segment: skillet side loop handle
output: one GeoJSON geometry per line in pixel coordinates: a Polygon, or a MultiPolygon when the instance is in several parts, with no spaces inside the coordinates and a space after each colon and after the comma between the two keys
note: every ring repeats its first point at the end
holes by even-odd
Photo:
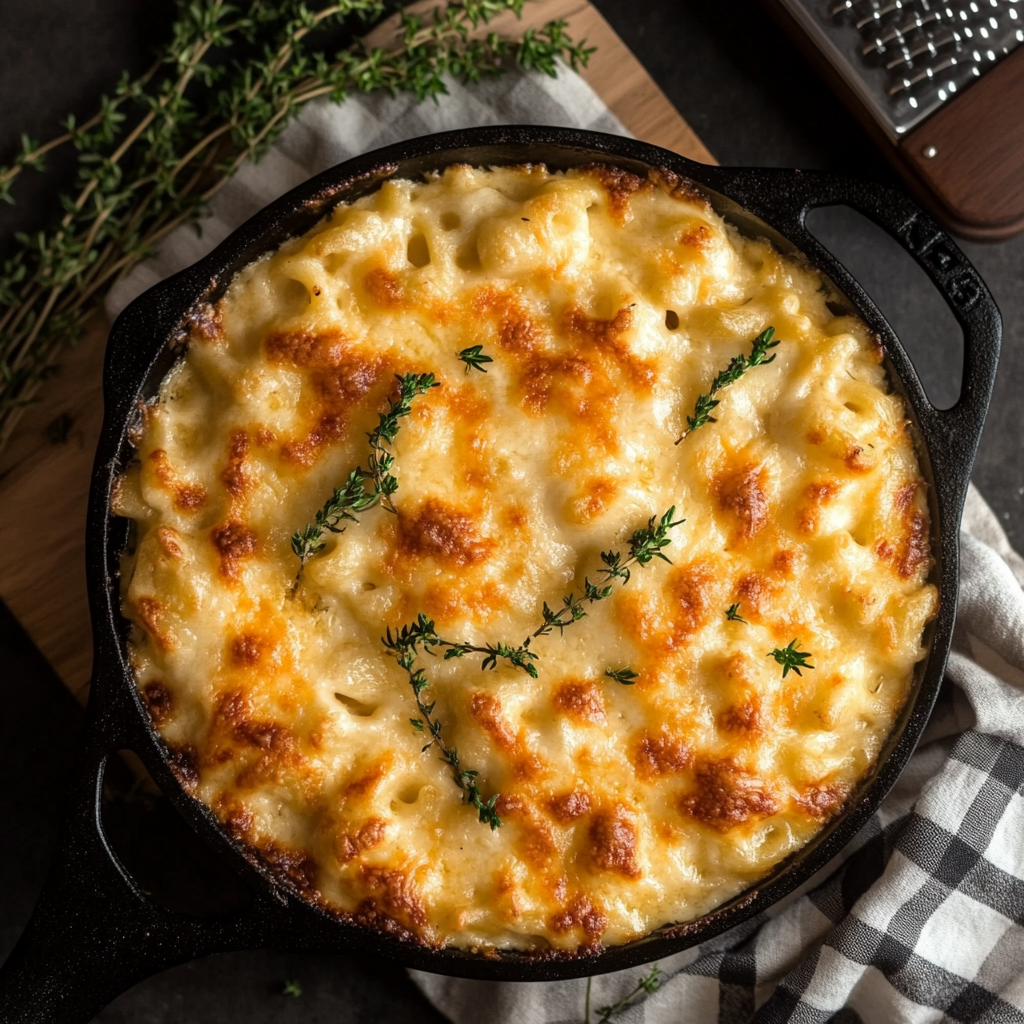
{"type": "Polygon", "coordinates": [[[116,996],[161,965],[159,955],[145,954],[146,938],[156,928],[155,908],[122,872],[104,838],[100,818],[100,796],[109,745],[98,742],[94,730],[88,730],[79,754],[55,856],[41,895],[25,931],[0,970],[0,1020],[7,1024],[85,1024],[116,996]]]}
{"type": "Polygon", "coordinates": [[[107,756],[131,744],[113,699],[99,700],[103,686],[94,678],[85,732],[76,762],[54,859],[33,915],[14,949],[0,968],[0,1023],[5,1024],[86,1024],[112,1000],[138,982],[163,969],[211,953],[265,945],[280,925],[281,910],[272,899],[256,897],[247,911],[226,918],[204,919],[173,913],[152,902],[121,867],[102,830],[101,793],[107,756]]]}
{"type": "Polygon", "coordinates": [[[831,174],[795,174],[791,198],[802,246],[826,254],[833,265],[835,260],[806,228],[806,215],[814,208],[842,204],[857,210],[882,228],[912,256],[934,284],[964,332],[964,361],[960,396],[955,405],[946,410],[936,409],[928,400],[904,351],[898,353],[904,378],[913,383],[919,417],[935,467],[935,480],[948,508],[959,518],[995,381],[1002,334],[1001,316],[995,301],[973,265],[946,232],[903,191],[887,185],[867,184],[831,174]]]}

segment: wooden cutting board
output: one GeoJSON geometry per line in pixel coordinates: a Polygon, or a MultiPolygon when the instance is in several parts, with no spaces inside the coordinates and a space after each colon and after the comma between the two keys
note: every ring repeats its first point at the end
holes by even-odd
{"type": "MultiPolygon", "coordinates": [[[[0,453],[0,595],[72,692],[83,703],[87,695],[92,653],[84,564],[84,542],[89,481],[102,418],[101,372],[108,325],[98,313],[81,345],[64,358],[58,375],[44,386],[40,401],[26,411],[6,450],[0,453]],[[66,442],[54,444],[47,436],[47,426],[63,413],[73,420],[66,442]]],[[[714,163],[711,154],[597,10],[585,0],[537,0],[527,4],[522,22],[507,14],[492,23],[496,31],[512,33],[559,18],[567,21],[572,36],[598,48],[582,75],[633,136],[702,162],[714,163]]],[[[389,30],[384,25],[373,33],[372,42],[381,41],[389,30]]],[[[431,10],[437,0],[427,0],[412,9],[431,10]]]]}

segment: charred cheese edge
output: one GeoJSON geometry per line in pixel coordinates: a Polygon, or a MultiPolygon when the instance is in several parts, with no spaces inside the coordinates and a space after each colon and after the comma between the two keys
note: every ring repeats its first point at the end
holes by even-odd
{"type": "Polygon", "coordinates": [[[931,582],[927,498],[901,400],[890,391],[877,342],[857,317],[833,315],[835,297],[817,273],[730,229],[690,185],[664,173],[645,180],[602,166],[552,174],[540,166],[486,170],[456,165],[424,181],[393,180],[239,273],[220,302],[194,316],[188,349],[144,412],[135,461],[117,485],[116,510],[135,521],[134,543],[123,559],[123,610],[134,626],[129,648],[139,688],[184,785],[298,891],[341,915],[413,941],[474,949],[572,950],[625,941],[705,913],[750,885],[815,836],[872,767],[906,698],[938,594],[931,582]],[[425,612],[443,634],[470,642],[520,641],[562,597],[600,567],[599,556],[672,504],[687,521],[672,531],[671,565],[655,560],[565,633],[536,640],[538,679],[506,667],[483,673],[477,659],[426,659],[437,719],[488,797],[499,792],[500,829],[481,826],[434,750],[422,753],[407,676],[382,649],[381,635],[425,612]],[[300,589],[289,541],[368,453],[366,437],[395,390],[395,374],[434,372],[442,384],[417,400],[395,443],[398,515],[375,507],[308,562],[300,589]],[[776,358],[722,391],[715,421],[674,444],[713,376],[770,324],[780,342],[776,358]],[[814,668],[785,676],[768,652],[798,638],[814,668]],[[456,354],[477,343],[494,361],[470,373],[456,354]],[[631,687],[605,677],[605,669],[630,666],[639,676],[631,687]],[[736,602],[747,624],[728,621],[724,610],[736,602]]]}

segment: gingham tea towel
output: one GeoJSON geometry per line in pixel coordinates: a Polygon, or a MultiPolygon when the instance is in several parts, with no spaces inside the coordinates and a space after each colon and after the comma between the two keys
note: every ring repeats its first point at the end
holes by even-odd
{"type": "MultiPolygon", "coordinates": [[[[659,965],[666,980],[661,989],[614,1017],[619,1024],[731,1024],[779,1022],[854,1024],[1024,1021],[1024,592],[1024,562],[1013,552],[991,510],[972,488],[963,523],[961,601],[948,678],[930,725],[900,782],[854,843],[804,887],[768,913],[659,965]]],[[[245,165],[213,201],[199,229],[178,228],[152,258],[115,286],[105,304],[111,317],[152,284],[198,260],[253,213],[309,176],[359,153],[430,132],[487,124],[526,123],[568,126],[628,134],[583,80],[563,69],[556,80],[515,68],[502,78],[468,87],[451,81],[449,96],[419,106],[411,97],[355,96],[339,106],[322,100],[309,106],[257,165],[245,165]]],[[[456,1024],[582,1024],[587,982],[521,984],[473,982],[410,972],[427,996],[456,1024]]],[[[638,970],[593,979],[591,1006],[613,1004],[635,987],[638,970]]]]}

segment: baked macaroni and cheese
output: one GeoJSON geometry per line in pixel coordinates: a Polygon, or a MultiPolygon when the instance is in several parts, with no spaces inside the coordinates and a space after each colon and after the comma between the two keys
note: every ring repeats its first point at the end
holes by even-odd
{"type": "Polygon", "coordinates": [[[427,945],[570,952],[624,942],[710,911],[763,877],[817,833],[870,771],[908,695],[927,622],[935,613],[926,494],[901,401],[889,388],[878,343],[815,271],[728,227],[693,186],[665,172],[644,179],[600,165],[553,174],[541,165],[487,170],[455,165],[423,181],[392,180],[240,272],[219,301],[191,318],[189,347],[142,414],[135,461],[119,482],[114,507],[135,522],[131,549],[123,557],[123,610],[134,626],[129,649],[141,696],[170,751],[176,775],[250,851],[305,897],[348,919],[427,945]]]}

